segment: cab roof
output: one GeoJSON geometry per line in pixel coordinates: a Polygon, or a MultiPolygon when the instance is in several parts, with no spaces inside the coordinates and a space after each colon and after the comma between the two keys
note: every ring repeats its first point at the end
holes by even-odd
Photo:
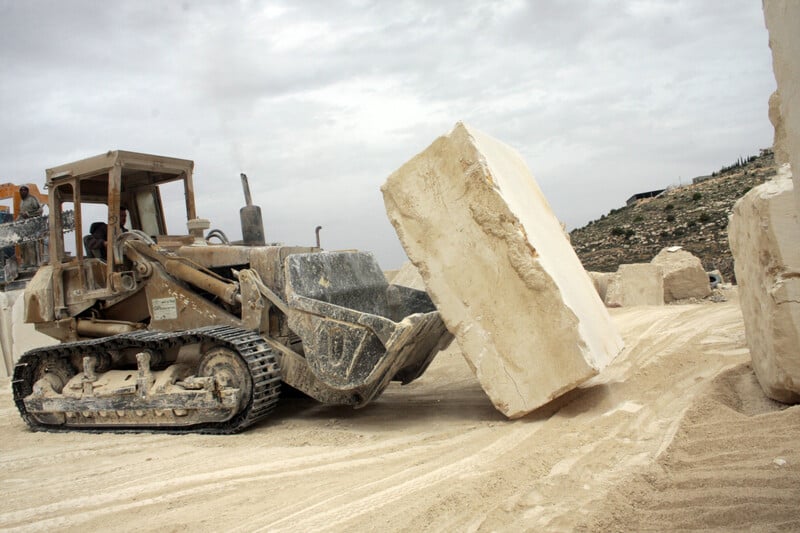
{"type": "Polygon", "coordinates": [[[64,180],[89,178],[107,173],[118,164],[122,169],[122,175],[125,182],[130,185],[138,181],[150,184],[156,184],[186,177],[191,178],[194,162],[189,160],[163,156],[119,150],[112,150],[103,154],[54,167],[46,170],[46,174],[48,187],[64,180]]]}

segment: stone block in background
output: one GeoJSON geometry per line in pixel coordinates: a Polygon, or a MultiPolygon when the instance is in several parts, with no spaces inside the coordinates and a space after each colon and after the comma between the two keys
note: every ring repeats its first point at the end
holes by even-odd
{"type": "Polygon", "coordinates": [[[410,261],[406,261],[398,272],[391,281],[392,284],[403,286],[422,291],[427,291],[424,282],[417,269],[410,261]]]}
{"type": "Polygon", "coordinates": [[[608,286],[616,275],[616,273],[610,272],[595,272],[589,271],[588,273],[600,297],[601,301],[605,302],[608,286]]]}
{"type": "Polygon", "coordinates": [[[662,266],[645,262],[644,264],[621,264],[608,286],[605,301],[607,307],[621,307],[659,305],[664,305],[664,276],[662,266]]]}
{"type": "Polygon", "coordinates": [[[692,298],[703,299],[711,294],[709,278],[699,258],[687,251],[674,247],[662,249],[653,259],[651,263],[662,267],[664,274],[664,302],[669,303],[674,301],[692,298]]]}

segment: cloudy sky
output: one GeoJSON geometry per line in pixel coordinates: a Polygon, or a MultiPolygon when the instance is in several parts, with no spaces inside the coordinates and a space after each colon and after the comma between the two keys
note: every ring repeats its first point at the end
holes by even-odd
{"type": "Polygon", "coordinates": [[[262,207],[268,241],[313,245],[315,226],[322,225],[322,246],[328,249],[355,248],[374,251],[384,268],[397,268],[406,257],[386,216],[379,188],[389,174],[461,120],[511,145],[523,155],[558,217],[572,230],[620,205],[634,193],[688,182],[772,144],[772,130],[767,117],[767,100],[775,86],[761,4],[758,0],[696,0],[364,1],[76,1],[0,0],[0,182],[44,182],[44,169],[116,148],[194,159],[198,213],[233,238],[240,238],[238,209],[244,204],[238,173],[248,173],[255,203],[262,207]]]}

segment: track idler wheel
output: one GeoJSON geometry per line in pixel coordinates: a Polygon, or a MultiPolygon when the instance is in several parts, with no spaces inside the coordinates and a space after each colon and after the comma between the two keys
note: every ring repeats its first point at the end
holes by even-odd
{"type": "Polygon", "coordinates": [[[247,365],[237,353],[227,348],[217,347],[208,351],[201,359],[198,369],[198,375],[204,377],[214,377],[216,392],[220,394],[238,389],[239,393],[239,410],[247,406],[251,400],[252,392],[252,379],[247,365]]]}
{"type": "MultiPolygon", "coordinates": [[[[40,362],[35,374],[33,388],[33,394],[38,395],[44,395],[50,391],[60,394],[70,378],[76,374],[74,367],[67,361],[63,359],[51,358],[46,358],[40,362]]],[[[65,416],[59,413],[47,414],[41,413],[34,416],[40,423],[54,425],[59,425],[65,423],[65,416]]]]}

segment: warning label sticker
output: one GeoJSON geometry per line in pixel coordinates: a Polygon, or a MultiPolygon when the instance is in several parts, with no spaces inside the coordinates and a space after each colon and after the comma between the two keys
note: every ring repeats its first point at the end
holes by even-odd
{"type": "Polygon", "coordinates": [[[178,315],[177,308],[176,298],[172,297],[170,298],[163,298],[153,299],[152,302],[153,314],[152,319],[157,321],[160,320],[165,320],[176,319],[178,315]]]}

